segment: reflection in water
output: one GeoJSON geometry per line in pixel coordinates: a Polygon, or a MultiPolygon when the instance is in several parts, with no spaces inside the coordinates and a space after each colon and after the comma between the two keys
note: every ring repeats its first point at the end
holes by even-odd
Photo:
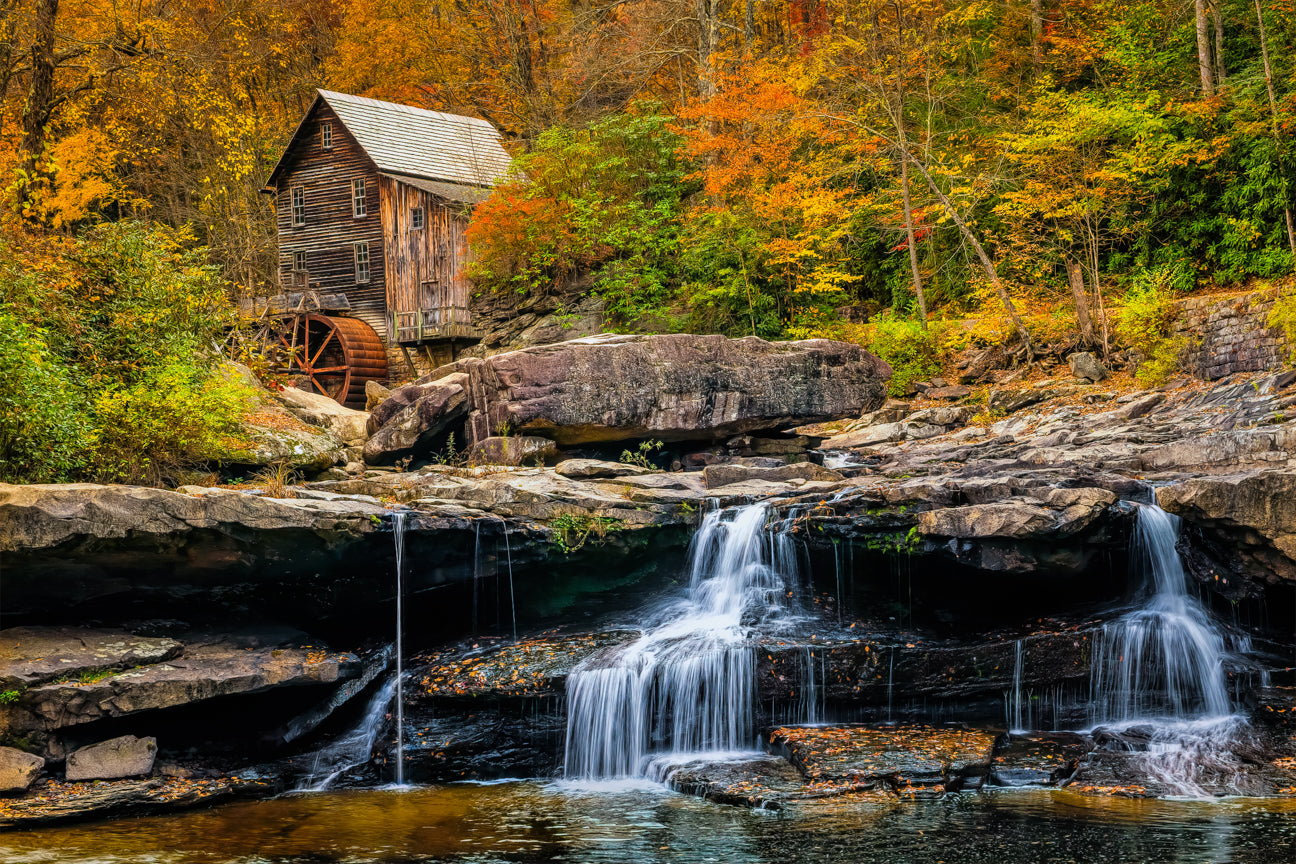
{"type": "Polygon", "coordinates": [[[1296,839],[1296,800],[1240,799],[1206,802],[1088,798],[1064,791],[1024,790],[953,796],[937,801],[811,802],[777,815],[758,813],[651,788],[590,794],[531,781],[490,785],[460,785],[395,792],[373,790],[290,796],[270,801],[236,803],[206,811],[0,835],[0,862],[75,864],[288,864],[430,862],[581,862],[691,864],[712,861],[733,864],[870,861],[905,862],[1222,862],[1290,863],[1296,839]]]}

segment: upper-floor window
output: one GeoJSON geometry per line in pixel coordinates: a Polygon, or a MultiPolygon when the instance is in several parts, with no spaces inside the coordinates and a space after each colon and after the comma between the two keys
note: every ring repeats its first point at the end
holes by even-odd
{"type": "Polygon", "coordinates": [[[299,272],[305,272],[307,269],[307,255],[306,251],[295,251],[293,254],[293,270],[299,272]]]}
{"type": "Polygon", "coordinates": [[[323,149],[331,149],[333,145],[333,139],[332,126],[331,122],[324,122],[321,126],[321,144],[323,149]]]}
{"type": "Polygon", "coordinates": [[[425,227],[425,212],[423,207],[416,207],[411,209],[411,229],[421,229],[425,227]]]}
{"type": "Polygon", "coordinates": [[[304,187],[298,186],[291,189],[291,206],[292,224],[295,226],[301,226],[305,224],[305,216],[304,187]]]}
{"type": "Polygon", "coordinates": [[[358,283],[367,283],[370,279],[370,264],[368,243],[364,241],[353,243],[355,271],[355,281],[358,283]]]}
{"type": "Polygon", "coordinates": [[[353,179],[353,216],[357,218],[366,216],[366,182],[364,178],[353,179]]]}

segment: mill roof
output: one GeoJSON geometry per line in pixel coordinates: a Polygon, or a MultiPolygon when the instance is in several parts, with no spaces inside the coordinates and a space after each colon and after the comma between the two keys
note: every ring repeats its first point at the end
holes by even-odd
{"type": "Polygon", "coordinates": [[[444,183],[459,187],[489,187],[499,182],[509,170],[510,158],[502,146],[500,133],[488,121],[325,90],[319,90],[316,98],[267,181],[273,186],[307,121],[321,101],[329,106],[355,141],[382,173],[444,183]]]}

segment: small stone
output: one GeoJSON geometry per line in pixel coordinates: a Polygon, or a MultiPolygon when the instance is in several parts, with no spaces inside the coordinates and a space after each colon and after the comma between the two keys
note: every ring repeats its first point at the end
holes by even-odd
{"type": "Polygon", "coordinates": [[[44,758],[13,748],[0,746],[0,794],[18,793],[26,791],[39,775],[45,763],[44,758]]]}
{"type": "Polygon", "coordinates": [[[150,774],[157,752],[157,740],[153,737],[139,738],[131,734],[78,749],[68,756],[66,766],[66,780],[71,781],[117,779],[150,774]]]}
{"type": "Polygon", "coordinates": [[[971,388],[963,385],[949,386],[934,388],[927,391],[924,395],[928,398],[942,400],[956,400],[968,397],[972,392],[971,388]]]}
{"type": "Polygon", "coordinates": [[[365,385],[366,405],[365,411],[372,412],[375,407],[390,396],[391,389],[373,380],[368,380],[365,385]]]}
{"type": "Polygon", "coordinates": [[[643,467],[630,464],[588,459],[570,459],[560,462],[554,469],[556,474],[571,479],[598,479],[647,474],[655,472],[643,467]]]}
{"type": "Polygon", "coordinates": [[[1103,380],[1108,376],[1108,372],[1095,355],[1090,352],[1079,352],[1068,356],[1068,363],[1072,372],[1077,378],[1081,378],[1096,382],[1103,380]]]}

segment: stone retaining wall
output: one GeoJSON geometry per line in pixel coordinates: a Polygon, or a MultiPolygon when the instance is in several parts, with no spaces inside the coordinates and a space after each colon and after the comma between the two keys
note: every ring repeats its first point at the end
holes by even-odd
{"type": "Polygon", "coordinates": [[[1216,380],[1237,372],[1253,372],[1283,368],[1289,346],[1282,332],[1268,327],[1266,322],[1277,296],[1276,287],[1239,295],[1194,297],[1179,302],[1181,314],[1176,330],[1192,343],[1181,358],[1184,370],[1203,380],[1216,380]]]}

